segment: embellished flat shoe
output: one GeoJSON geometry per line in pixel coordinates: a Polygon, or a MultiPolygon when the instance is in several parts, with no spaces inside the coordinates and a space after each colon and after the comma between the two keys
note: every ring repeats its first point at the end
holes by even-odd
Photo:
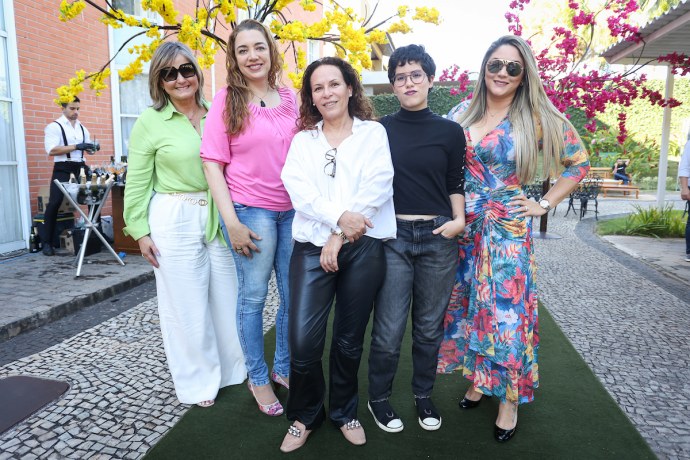
{"type": "Polygon", "coordinates": [[[465,396],[459,403],[459,407],[462,409],[469,409],[476,408],[480,403],[483,397],[483,395],[482,395],[479,400],[474,401],[469,399],[465,396]]]}
{"type": "Polygon", "coordinates": [[[198,403],[196,405],[203,408],[207,408],[213,406],[215,402],[214,400],[206,400],[198,403]]]}
{"type": "Polygon", "coordinates": [[[277,390],[278,385],[283,387],[288,390],[289,390],[289,386],[288,382],[285,381],[283,377],[278,374],[274,371],[271,374],[271,379],[274,384],[277,390]]]}
{"type": "Polygon", "coordinates": [[[364,430],[360,423],[357,419],[354,419],[339,428],[346,439],[351,443],[358,446],[366,444],[366,438],[364,430]]]}
{"type": "Polygon", "coordinates": [[[248,387],[254,398],[258,406],[260,411],[265,414],[271,416],[279,416],[283,414],[284,410],[281,404],[278,400],[270,404],[266,405],[259,402],[254,391],[253,385],[248,381],[247,383],[248,387]]]}
{"type": "Polygon", "coordinates": [[[307,438],[311,432],[311,430],[302,430],[293,424],[288,428],[288,432],[285,436],[283,441],[280,447],[280,450],[285,453],[291,452],[298,449],[303,446],[306,442],[307,438]]]}
{"type": "Polygon", "coordinates": [[[513,428],[508,430],[498,427],[496,424],[494,433],[495,439],[499,442],[506,442],[510,440],[514,435],[516,431],[517,425],[513,428]]]}
{"type": "Polygon", "coordinates": [[[368,401],[367,406],[375,421],[378,427],[387,432],[394,433],[402,431],[404,427],[403,423],[390,404],[387,400],[374,402],[368,401]]]}

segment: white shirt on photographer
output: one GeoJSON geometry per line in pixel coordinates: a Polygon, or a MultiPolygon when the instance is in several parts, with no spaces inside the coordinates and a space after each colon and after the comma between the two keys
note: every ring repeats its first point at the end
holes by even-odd
{"type": "MultiPolygon", "coordinates": [[[[59,123],[64,128],[67,141],[67,145],[75,145],[84,142],[90,142],[91,140],[89,132],[77,119],[74,128],[67,118],[63,115],[54,122],[49,123],[44,130],[44,142],[46,153],[49,154],[52,149],[57,146],[63,146],[65,145],[60,127],[55,122],[59,123]],[[84,130],[82,136],[82,126],[84,130]]],[[[66,154],[54,156],[54,162],[72,161],[76,162],[80,162],[84,161],[84,155],[82,150],[75,150],[70,153],[69,159],[66,154]]]]}

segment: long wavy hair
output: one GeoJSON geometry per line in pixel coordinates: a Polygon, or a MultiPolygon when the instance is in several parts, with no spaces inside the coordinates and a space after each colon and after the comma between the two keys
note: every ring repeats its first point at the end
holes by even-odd
{"type": "Polygon", "coordinates": [[[170,67],[176,58],[180,55],[187,59],[194,67],[198,81],[198,87],[195,93],[195,99],[196,103],[199,107],[203,107],[204,97],[203,93],[204,79],[203,73],[191,49],[186,45],[180,42],[166,41],[157,48],[151,60],[149,75],[149,91],[153,103],[152,107],[158,111],[162,110],[168,103],[168,96],[164,89],[161,73],[163,68],[170,67]]]}
{"type": "Polygon", "coordinates": [[[340,71],[343,77],[345,84],[351,87],[352,91],[352,95],[349,99],[348,104],[348,113],[350,117],[356,117],[362,120],[370,120],[374,119],[374,115],[373,107],[369,99],[365,96],[363,87],[358,74],[354,68],[347,62],[337,57],[324,57],[309,64],[304,73],[300,93],[301,104],[300,109],[300,116],[297,123],[299,130],[309,130],[314,129],[317,123],[323,119],[322,115],[314,104],[312,94],[311,76],[318,67],[325,65],[329,65],[337,67],[340,71]]]}
{"type": "Polygon", "coordinates": [[[271,36],[270,31],[261,23],[253,19],[248,19],[243,21],[234,28],[228,39],[226,57],[226,63],[227,77],[226,82],[228,90],[225,103],[225,123],[228,134],[233,135],[241,133],[249,121],[249,111],[248,104],[251,99],[251,92],[243,75],[240,70],[235,54],[235,43],[240,32],[251,30],[260,31],[266,40],[270,56],[270,66],[268,74],[268,83],[270,88],[277,89],[281,79],[283,62],[276,44],[271,36]]]}
{"type": "Polygon", "coordinates": [[[522,82],[515,93],[507,116],[513,126],[512,136],[514,140],[517,175],[522,184],[531,183],[538,174],[539,151],[543,153],[543,175],[554,177],[558,174],[560,156],[565,147],[563,136],[565,126],[571,127],[581,145],[582,143],[578,134],[566,117],[551,103],[542,85],[535,59],[530,47],[525,40],[518,36],[506,35],[493,42],[485,53],[474,93],[469,108],[457,117],[457,121],[466,128],[479,121],[485,116],[487,108],[487,90],[485,79],[487,62],[496,49],[504,45],[510,45],[517,49],[523,59],[524,67],[522,82]]]}

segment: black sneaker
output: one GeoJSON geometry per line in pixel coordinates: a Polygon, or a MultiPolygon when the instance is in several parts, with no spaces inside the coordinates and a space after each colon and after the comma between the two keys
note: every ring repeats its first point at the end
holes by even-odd
{"type": "Polygon", "coordinates": [[[404,426],[401,420],[387,400],[375,402],[369,401],[367,405],[369,410],[373,416],[378,427],[387,432],[392,433],[403,431],[404,426]]]}
{"type": "Polygon", "coordinates": [[[415,403],[418,414],[418,420],[421,427],[426,430],[431,431],[438,430],[441,426],[442,420],[440,415],[433,404],[430,397],[424,398],[415,398],[415,403]]]}
{"type": "Polygon", "coordinates": [[[49,244],[44,243],[42,249],[42,253],[47,256],[54,256],[55,254],[53,247],[49,244]]]}

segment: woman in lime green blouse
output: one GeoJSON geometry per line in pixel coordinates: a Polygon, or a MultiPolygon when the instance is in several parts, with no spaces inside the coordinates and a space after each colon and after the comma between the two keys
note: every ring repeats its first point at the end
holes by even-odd
{"type": "Polygon", "coordinates": [[[125,232],[137,241],[143,256],[154,268],[158,299],[158,308],[165,352],[178,399],[183,403],[207,407],[213,404],[219,388],[242,382],[247,374],[237,334],[236,319],[237,282],[234,261],[223,239],[217,210],[213,206],[199,155],[202,134],[208,105],[203,96],[203,74],[190,49],[179,42],[166,42],[157,49],[151,62],[149,77],[149,89],[153,103],[137,120],[130,135],[128,169],[124,208],[125,232]]]}

